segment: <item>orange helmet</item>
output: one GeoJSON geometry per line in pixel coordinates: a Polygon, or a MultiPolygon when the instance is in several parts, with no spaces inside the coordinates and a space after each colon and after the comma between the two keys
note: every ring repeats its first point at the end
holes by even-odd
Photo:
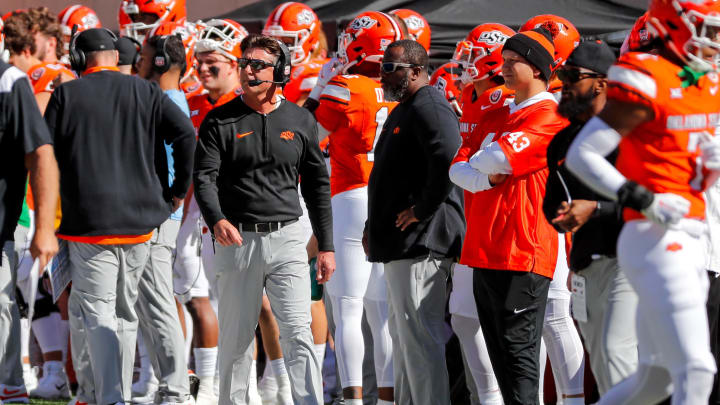
{"type": "Polygon", "coordinates": [[[243,39],[249,35],[247,30],[239,23],[233,20],[227,19],[213,19],[203,23],[195,49],[195,53],[213,52],[217,52],[234,61],[242,57],[242,51],[240,46],[243,39]]]}
{"type": "Polygon", "coordinates": [[[151,30],[146,36],[145,41],[147,42],[148,38],[159,36],[178,35],[181,39],[185,48],[186,62],[186,70],[182,80],[193,74],[194,56],[195,47],[198,37],[198,33],[195,24],[186,22],[185,23],[163,22],[151,30]]]}
{"type": "Polygon", "coordinates": [[[71,38],[73,26],[77,26],[77,32],[81,32],[87,29],[94,28],[100,28],[101,24],[99,19],[95,12],[90,8],[82,5],[77,4],[67,7],[61,11],[58,17],[64,39],[65,52],[69,51],[69,43],[71,38]]]}
{"type": "Polygon", "coordinates": [[[368,11],[360,14],[353,19],[339,36],[337,56],[343,64],[341,71],[344,73],[352,66],[366,62],[381,63],[386,47],[391,43],[402,38],[402,33],[395,20],[390,16],[384,13],[376,11],[368,11]]]}
{"type": "Polygon", "coordinates": [[[287,2],[281,4],[274,9],[269,16],[262,31],[263,35],[272,36],[282,41],[288,38],[292,41],[292,45],[286,42],[292,55],[291,60],[292,65],[302,64],[308,62],[312,52],[319,46],[320,26],[320,22],[318,17],[314,11],[306,5],[298,2],[287,2]]]}
{"type": "Polygon", "coordinates": [[[502,55],[502,49],[505,43],[511,36],[515,35],[515,31],[502,24],[496,23],[487,23],[479,25],[469,32],[466,38],[458,43],[452,61],[458,63],[463,69],[461,77],[461,81],[466,84],[476,80],[480,80],[489,79],[500,74],[503,62],[502,55]]]}
{"type": "Polygon", "coordinates": [[[144,40],[144,34],[162,22],[174,22],[181,23],[185,22],[187,14],[185,0],[123,0],[121,7],[122,11],[134,22],[124,25],[125,34],[141,42],[144,40]],[[156,19],[153,23],[135,22],[142,14],[155,15],[156,19]]]}
{"type": "Polygon", "coordinates": [[[580,41],[580,35],[578,31],[571,22],[562,17],[550,14],[534,16],[523,24],[519,31],[528,31],[542,26],[551,32],[555,49],[554,61],[556,66],[562,66],[580,41]]]}
{"type": "Polygon", "coordinates": [[[710,0],[651,0],[648,12],[647,28],[652,35],[662,38],[665,46],[682,60],[691,68],[698,71],[718,71],[718,58],[717,54],[711,61],[702,56],[703,48],[710,48],[720,52],[720,45],[717,41],[720,28],[720,1],[710,0]]]}
{"type": "Polygon", "coordinates": [[[132,23],[132,19],[130,17],[125,11],[124,6],[124,1],[120,6],[118,12],[118,19],[119,31],[121,36],[128,36],[127,26],[132,23]]]}
{"type": "Polygon", "coordinates": [[[432,75],[429,83],[442,92],[455,111],[458,116],[462,116],[462,110],[459,103],[461,95],[460,77],[463,71],[462,66],[454,62],[448,62],[438,67],[437,69],[432,75]]]}
{"type": "Polygon", "coordinates": [[[4,27],[3,19],[1,17],[0,20],[0,60],[7,62],[9,58],[9,53],[5,50],[4,37],[3,29],[4,27]]]}
{"type": "Polygon", "coordinates": [[[636,50],[650,43],[653,37],[651,36],[646,27],[648,16],[647,12],[637,19],[629,34],[625,39],[620,49],[620,53],[621,55],[627,52],[636,50]]]}
{"type": "Polygon", "coordinates": [[[429,24],[425,18],[420,14],[412,10],[406,9],[398,9],[388,12],[401,18],[406,24],[410,37],[421,44],[429,54],[431,43],[431,29],[429,24]]]}

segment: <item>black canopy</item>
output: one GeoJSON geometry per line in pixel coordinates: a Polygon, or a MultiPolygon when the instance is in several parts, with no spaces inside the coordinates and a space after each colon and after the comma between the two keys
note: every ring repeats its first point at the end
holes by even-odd
{"type": "MultiPolygon", "coordinates": [[[[488,22],[499,22],[515,29],[531,17],[541,14],[555,14],[566,18],[574,24],[583,36],[600,36],[612,41],[622,41],[624,35],[617,32],[628,30],[634,22],[645,10],[644,1],[624,0],[613,1],[605,0],[420,0],[413,1],[393,0],[309,0],[304,2],[316,11],[323,23],[330,47],[334,50],[337,34],[337,29],[358,14],[367,10],[389,11],[398,8],[408,8],[419,12],[429,21],[432,32],[432,45],[431,56],[435,61],[446,60],[450,57],[457,41],[463,38],[474,26],[488,22]],[[609,33],[619,33],[609,37],[609,33]]],[[[226,14],[220,17],[235,19],[243,24],[252,32],[259,32],[270,12],[283,0],[262,0],[226,14]]]]}

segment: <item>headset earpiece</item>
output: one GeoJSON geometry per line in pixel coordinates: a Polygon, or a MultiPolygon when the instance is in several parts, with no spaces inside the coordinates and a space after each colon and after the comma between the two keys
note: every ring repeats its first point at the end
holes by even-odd
{"type": "Polygon", "coordinates": [[[281,41],[277,41],[281,49],[281,54],[278,59],[274,67],[273,76],[273,81],[278,84],[284,85],[288,82],[290,78],[291,64],[291,57],[290,52],[286,45],[281,41]]]}
{"type": "Polygon", "coordinates": [[[72,69],[79,74],[85,70],[86,62],[85,53],[81,50],[77,49],[76,45],[77,37],[79,36],[78,31],[78,27],[76,23],[72,28],[70,45],[69,46],[69,58],[72,69]]]}
{"type": "Polygon", "coordinates": [[[166,46],[165,46],[168,36],[163,36],[157,39],[155,49],[155,53],[153,57],[152,65],[154,70],[159,74],[164,74],[169,70],[170,66],[170,58],[166,50],[166,46]]]}

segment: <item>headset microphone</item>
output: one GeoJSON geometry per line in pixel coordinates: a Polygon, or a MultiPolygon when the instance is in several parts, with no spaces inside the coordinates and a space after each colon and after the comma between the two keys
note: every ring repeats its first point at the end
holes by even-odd
{"type": "Polygon", "coordinates": [[[271,83],[278,84],[278,82],[274,81],[265,80],[253,79],[254,80],[249,80],[248,83],[249,86],[252,87],[258,86],[263,83],[271,83]]]}

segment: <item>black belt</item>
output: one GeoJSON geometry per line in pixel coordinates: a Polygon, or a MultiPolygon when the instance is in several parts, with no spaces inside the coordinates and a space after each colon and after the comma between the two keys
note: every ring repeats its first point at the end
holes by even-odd
{"type": "Polygon", "coordinates": [[[246,232],[268,233],[276,231],[282,228],[292,224],[298,221],[298,219],[293,219],[286,221],[265,222],[259,223],[240,223],[238,227],[241,231],[246,232]]]}

